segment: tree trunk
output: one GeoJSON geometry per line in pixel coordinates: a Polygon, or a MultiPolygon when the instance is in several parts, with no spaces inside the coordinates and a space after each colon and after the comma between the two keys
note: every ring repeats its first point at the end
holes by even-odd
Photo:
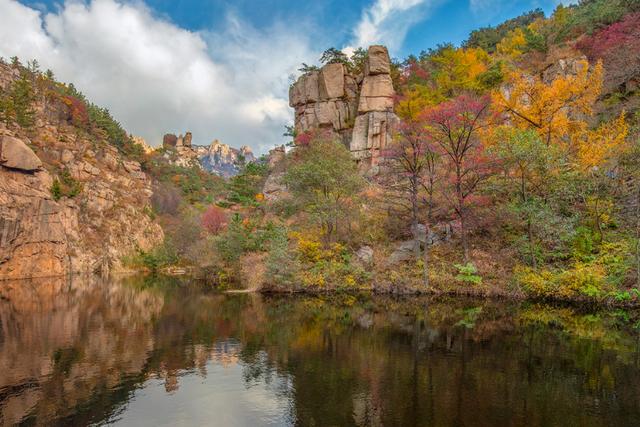
{"type": "Polygon", "coordinates": [[[465,263],[468,263],[470,258],[469,255],[469,248],[466,230],[465,217],[465,216],[461,209],[460,213],[461,237],[461,241],[463,249],[463,254],[465,263]]]}
{"type": "Polygon", "coordinates": [[[424,287],[428,290],[430,285],[429,280],[429,249],[430,251],[429,244],[429,224],[425,222],[426,234],[423,258],[423,275],[424,287]]]}
{"type": "Polygon", "coordinates": [[[537,261],[535,253],[535,246],[534,241],[533,230],[531,220],[532,219],[528,218],[527,223],[527,231],[528,235],[529,245],[531,260],[532,265],[534,269],[537,269],[537,261]]]}

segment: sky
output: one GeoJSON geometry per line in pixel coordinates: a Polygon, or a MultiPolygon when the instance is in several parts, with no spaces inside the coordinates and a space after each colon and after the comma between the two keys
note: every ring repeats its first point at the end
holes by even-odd
{"type": "Polygon", "coordinates": [[[195,144],[205,145],[216,139],[236,147],[247,145],[259,154],[285,142],[284,126],[293,122],[293,110],[288,107],[288,88],[301,63],[316,64],[322,52],[329,47],[346,49],[375,44],[387,44],[392,57],[400,59],[445,42],[462,43],[473,29],[498,23],[540,6],[548,14],[561,2],[567,4],[570,0],[287,0],[0,0],[0,57],[18,56],[23,62],[36,58],[43,69],[51,69],[59,80],[73,83],[93,102],[109,109],[131,134],[145,138],[152,146],[160,145],[163,134],[192,132],[195,144]]]}

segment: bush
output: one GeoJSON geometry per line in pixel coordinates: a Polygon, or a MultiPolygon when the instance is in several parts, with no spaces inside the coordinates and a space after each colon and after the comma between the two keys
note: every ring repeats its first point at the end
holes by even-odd
{"type": "Polygon", "coordinates": [[[227,218],[226,214],[223,209],[214,205],[210,205],[207,209],[202,215],[201,220],[202,227],[209,233],[214,235],[220,233],[224,228],[227,224],[227,218]]]}
{"type": "Polygon", "coordinates": [[[125,264],[135,267],[143,267],[153,272],[158,272],[161,268],[175,264],[178,262],[178,257],[174,247],[166,240],[162,244],[148,251],[144,251],[139,249],[135,255],[129,259],[125,259],[125,264]]]}
{"type": "Polygon", "coordinates": [[[154,184],[153,191],[151,198],[151,203],[154,211],[160,214],[177,215],[182,199],[181,191],[174,185],[168,182],[159,182],[154,184]]]}
{"type": "Polygon", "coordinates": [[[53,181],[50,191],[52,196],[55,201],[59,200],[63,197],[67,197],[72,198],[78,195],[82,191],[83,187],[81,183],[72,177],[67,169],[63,169],[53,181]]]}
{"type": "Polygon", "coordinates": [[[270,242],[266,264],[266,272],[268,284],[272,286],[289,289],[293,289],[298,282],[298,277],[300,269],[300,265],[297,258],[290,250],[287,229],[283,227],[277,227],[274,232],[273,237],[270,242]]]}
{"type": "Polygon", "coordinates": [[[577,297],[585,297],[593,299],[599,299],[611,295],[616,295],[620,292],[619,287],[623,285],[626,277],[631,268],[631,247],[628,241],[623,240],[611,243],[602,244],[598,251],[587,258],[583,252],[585,247],[583,239],[577,239],[582,242],[577,246],[582,249],[575,252],[577,258],[566,269],[542,269],[537,271],[529,267],[518,266],[515,271],[516,280],[528,294],[539,297],[548,297],[564,299],[571,299],[577,297]]]}
{"type": "Polygon", "coordinates": [[[478,273],[477,269],[474,264],[470,262],[464,265],[458,264],[454,264],[454,266],[458,271],[458,275],[456,276],[456,280],[466,283],[477,285],[482,284],[482,277],[477,274],[478,273]]]}

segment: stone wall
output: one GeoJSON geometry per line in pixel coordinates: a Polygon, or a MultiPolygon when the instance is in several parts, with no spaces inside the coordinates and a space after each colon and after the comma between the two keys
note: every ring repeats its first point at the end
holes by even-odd
{"type": "Polygon", "coordinates": [[[383,46],[371,46],[368,50],[368,57],[362,74],[355,76],[350,74],[344,65],[337,63],[327,64],[319,70],[304,74],[291,86],[289,96],[290,106],[295,109],[295,131],[301,133],[316,129],[328,129],[337,134],[358,160],[366,165],[375,166],[381,150],[390,143],[398,119],[394,112],[394,98],[395,94],[390,73],[390,60],[387,49],[383,46]]]}

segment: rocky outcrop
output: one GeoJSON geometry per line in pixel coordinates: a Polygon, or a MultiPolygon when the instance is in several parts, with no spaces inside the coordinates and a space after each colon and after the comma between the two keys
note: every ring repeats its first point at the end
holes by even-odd
{"type": "Polygon", "coordinates": [[[1,137],[0,142],[0,165],[1,165],[7,168],[31,172],[39,169],[42,167],[42,163],[32,150],[25,143],[18,139],[6,135],[1,137]]]}
{"type": "Polygon", "coordinates": [[[144,153],[148,154],[154,151],[155,149],[148,144],[144,138],[137,136],[132,136],[131,138],[135,144],[137,144],[143,148],[144,153]]]}
{"type": "Polygon", "coordinates": [[[346,144],[350,138],[350,130],[356,117],[357,99],[357,84],[355,78],[347,73],[346,69],[341,63],[326,64],[320,71],[313,71],[302,76],[290,89],[290,106],[295,109],[295,128],[299,133],[318,128],[328,128],[334,130],[346,144]]]}
{"type": "Polygon", "coordinates": [[[230,177],[238,174],[242,165],[256,160],[256,159],[250,147],[244,146],[238,149],[234,148],[222,143],[216,139],[208,146],[196,145],[192,144],[192,132],[186,132],[185,136],[181,135],[177,137],[173,134],[166,134],[163,139],[163,146],[166,150],[164,156],[173,163],[185,167],[199,167],[207,171],[223,177],[230,177]]]}
{"type": "Polygon", "coordinates": [[[351,151],[356,159],[371,166],[376,166],[382,148],[390,144],[398,119],[393,111],[395,93],[390,73],[390,61],[387,49],[383,46],[370,46],[363,74],[358,76],[351,75],[343,65],[338,63],[327,64],[318,71],[313,71],[302,76],[291,86],[289,97],[290,106],[295,109],[295,129],[298,134],[315,129],[330,129],[340,138],[351,151]]]}
{"type": "Polygon", "coordinates": [[[221,143],[217,140],[214,140],[209,147],[202,147],[206,150],[199,149],[199,159],[200,163],[204,169],[215,174],[226,177],[234,176],[239,172],[242,165],[256,160],[251,149],[245,145],[239,149],[233,148],[226,144],[221,143]]]}
{"type": "MultiPolygon", "coordinates": [[[[35,105],[35,125],[26,131],[16,124],[0,124],[0,246],[0,280],[61,275],[78,272],[101,272],[123,270],[123,257],[132,254],[137,248],[148,249],[162,241],[162,229],[149,218],[151,189],[151,183],[138,162],[126,158],[107,142],[80,132],[64,118],[66,114],[58,110],[67,106],[47,102],[43,96],[35,105]],[[60,185],[72,186],[73,190],[66,193],[60,190],[60,185]]],[[[9,76],[8,85],[14,76],[9,67],[0,64],[0,76],[9,76]]]]}

